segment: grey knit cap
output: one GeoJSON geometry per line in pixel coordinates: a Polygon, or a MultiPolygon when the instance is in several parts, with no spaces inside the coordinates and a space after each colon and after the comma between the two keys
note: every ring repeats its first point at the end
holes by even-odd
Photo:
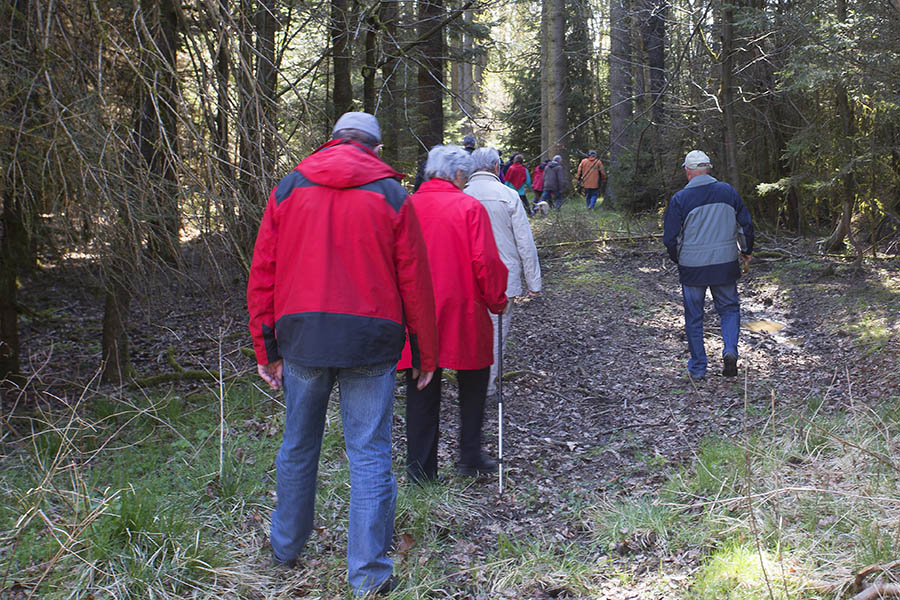
{"type": "Polygon", "coordinates": [[[377,142],[381,143],[381,137],[380,128],[376,117],[366,112],[347,112],[340,117],[334,126],[332,134],[343,129],[355,129],[373,136],[377,142]]]}

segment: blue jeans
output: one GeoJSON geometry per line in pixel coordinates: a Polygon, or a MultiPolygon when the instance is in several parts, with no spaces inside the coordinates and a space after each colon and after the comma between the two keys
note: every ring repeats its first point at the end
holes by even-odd
{"type": "Polygon", "coordinates": [[[723,354],[732,353],[737,356],[738,337],[740,324],[740,312],[737,283],[717,286],[692,286],[682,285],[686,335],[690,353],[688,368],[691,375],[697,377],[705,375],[707,366],[707,357],[704,344],[703,331],[704,304],[707,287],[709,288],[712,294],[716,310],[720,317],[722,338],[724,345],[723,354]]]}
{"type": "Polygon", "coordinates": [[[586,207],[589,209],[593,209],[599,196],[599,188],[585,188],[585,193],[586,207]]]}
{"type": "Polygon", "coordinates": [[[352,368],[314,368],[285,362],[283,376],[286,415],[283,441],[276,459],[278,505],[272,516],[270,537],[276,559],[287,561],[296,558],[310,535],[313,525],[317,472],[329,395],[335,381],[339,384],[342,423],[350,469],[350,500],[347,557],[349,583],[358,595],[379,587],[393,572],[393,562],[387,555],[392,540],[397,488],[391,469],[391,431],[396,367],[394,363],[352,368]]]}
{"type": "Polygon", "coordinates": [[[550,205],[557,210],[561,208],[563,201],[562,194],[559,192],[547,190],[544,190],[541,197],[541,201],[547,202],[550,205]]]}

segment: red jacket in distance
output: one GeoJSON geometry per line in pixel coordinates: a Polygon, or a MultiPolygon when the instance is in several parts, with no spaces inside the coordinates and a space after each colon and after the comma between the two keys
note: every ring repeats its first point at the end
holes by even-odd
{"type": "Polygon", "coordinates": [[[506,182],[511,184],[517,191],[527,181],[527,168],[521,163],[512,163],[507,169],[505,176],[506,182]]]}
{"type": "Polygon", "coordinates": [[[267,364],[281,358],[309,367],[355,367],[398,361],[408,329],[418,367],[428,371],[436,368],[437,336],[432,285],[426,249],[417,217],[398,178],[402,177],[364,146],[348,140],[334,140],[318,148],[278,184],[269,197],[255,246],[247,293],[251,332],[258,363],[267,364]]]}
{"type": "Polygon", "coordinates": [[[538,192],[543,190],[544,169],[543,162],[534,168],[532,175],[532,187],[533,191],[538,192]]]}
{"type": "MultiPolygon", "coordinates": [[[[487,211],[478,200],[464,193],[449,181],[435,178],[424,183],[410,200],[420,221],[427,248],[437,311],[439,349],[438,367],[469,370],[488,367],[493,361],[493,330],[488,311],[500,314],[507,304],[506,290],[508,271],[498,253],[487,211]]],[[[402,370],[411,366],[408,344],[397,367],[402,370]]]]}

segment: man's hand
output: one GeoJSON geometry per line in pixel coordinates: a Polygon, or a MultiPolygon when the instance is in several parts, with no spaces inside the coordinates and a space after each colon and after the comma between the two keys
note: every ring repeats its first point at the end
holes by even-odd
{"type": "Polygon", "coordinates": [[[430,383],[433,377],[434,371],[421,371],[415,368],[412,368],[412,378],[417,380],[417,389],[421,391],[430,383]]]}
{"type": "Polygon", "coordinates": [[[283,360],[281,359],[265,365],[258,363],[258,372],[261,378],[269,384],[273,389],[277,390],[282,387],[283,379],[283,360]]]}
{"type": "Polygon", "coordinates": [[[739,259],[741,263],[742,270],[745,274],[749,272],[749,264],[752,259],[752,255],[741,253],[740,252],[739,259]]]}

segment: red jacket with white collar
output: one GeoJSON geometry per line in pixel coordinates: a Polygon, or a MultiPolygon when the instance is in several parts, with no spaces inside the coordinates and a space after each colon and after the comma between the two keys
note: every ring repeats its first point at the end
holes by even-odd
{"type": "Polygon", "coordinates": [[[436,368],[437,338],[433,293],[426,251],[419,222],[398,179],[402,177],[364,146],[348,140],[331,140],[305,159],[273,189],[256,240],[247,293],[250,327],[258,363],[267,364],[281,358],[309,367],[354,367],[397,361],[408,329],[417,366],[427,371],[436,368]]]}
{"type": "MultiPolygon", "coordinates": [[[[425,182],[410,199],[419,218],[427,247],[437,310],[439,349],[438,367],[471,370],[490,366],[493,361],[493,328],[488,312],[501,313],[508,301],[505,293],[508,271],[497,250],[488,213],[479,201],[460,190],[451,182],[436,178],[425,182]]],[[[399,369],[409,368],[411,355],[407,346],[398,365],[399,369]]]]}

